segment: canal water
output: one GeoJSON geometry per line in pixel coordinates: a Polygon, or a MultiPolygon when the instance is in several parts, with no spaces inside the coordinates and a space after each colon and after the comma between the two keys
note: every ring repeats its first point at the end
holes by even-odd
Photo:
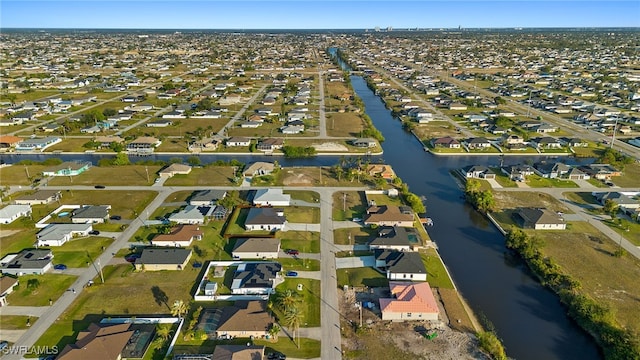
{"type": "MultiPolygon", "coordinates": [[[[524,264],[511,256],[505,247],[503,235],[480,214],[461,200],[462,192],[449,172],[453,169],[476,164],[499,164],[498,157],[482,157],[436,156],[424,151],[420,142],[409,133],[403,130],[399,121],[393,118],[380,99],[367,86],[362,77],[351,75],[351,82],[355,91],[365,104],[366,112],[385,137],[383,158],[409,186],[410,191],[426,198],[427,215],[434,220],[434,226],[428,228],[431,237],[438,245],[441,255],[462,295],[466,298],[476,314],[483,314],[494,326],[498,335],[503,341],[509,356],[519,360],[560,359],[600,359],[601,355],[592,338],[568,318],[556,295],[539,284],[529,273],[524,264]]],[[[504,163],[512,163],[523,159],[507,158],[504,163]]]]}

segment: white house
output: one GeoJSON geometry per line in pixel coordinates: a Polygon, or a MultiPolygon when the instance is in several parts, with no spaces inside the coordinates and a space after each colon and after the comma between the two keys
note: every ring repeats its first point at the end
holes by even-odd
{"type": "Polygon", "coordinates": [[[274,208],[257,208],[254,207],[250,208],[245,221],[245,230],[250,231],[260,230],[267,231],[272,231],[283,230],[286,223],[283,210],[274,208]]]}
{"type": "Polygon", "coordinates": [[[0,223],[5,224],[9,224],[19,218],[23,216],[29,216],[32,211],[30,205],[9,205],[4,208],[0,209],[0,223]]]}
{"type": "Polygon", "coordinates": [[[75,236],[88,236],[90,231],[93,229],[91,224],[76,224],[61,223],[57,224],[51,224],[41,230],[36,234],[37,242],[37,246],[40,247],[61,246],[75,236]]]}
{"type": "Polygon", "coordinates": [[[415,252],[387,250],[374,250],[376,267],[385,272],[389,280],[406,281],[427,281],[427,273],[426,268],[419,253],[415,252]]]}
{"type": "Polygon", "coordinates": [[[258,189],[254,197],[253,202],[254,206],[289,206],[291,199],[291,195],[287,194],[283,194],[283,189],[258,189]]]}
{"type": "Polygon", "coordinates": [[[184,209],[180,211],[169,216],[169,221],[174,222],[180,224],[204,224],[205,219],[205,215],[203,214],[201,209],[205,208],[210,209],[207,207],[199,207],[191,205],[187,205],[184,209]]]}
{"type": "Polygon", "coordinates": [[[43,274],[51,269],[53,256],[51,250],[47,249],[32,250],[23,250],[17,254],[9,254],[0,260],[0,271],[4,274],[19,276],[30,274],[39,275],[43,274]]]}

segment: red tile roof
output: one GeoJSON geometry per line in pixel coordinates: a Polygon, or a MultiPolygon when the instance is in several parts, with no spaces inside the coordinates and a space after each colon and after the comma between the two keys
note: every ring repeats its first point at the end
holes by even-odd
{"type": "Polygon", "coordinates": [[[391,293],[397,298],[380,298],[380,305],[382,312],[401,312],[424,313],[438,313],[439,311],[437,304],[430,287],[427,282],[414,283],[408,282],[392,282],[389,283],[391,293]]]}

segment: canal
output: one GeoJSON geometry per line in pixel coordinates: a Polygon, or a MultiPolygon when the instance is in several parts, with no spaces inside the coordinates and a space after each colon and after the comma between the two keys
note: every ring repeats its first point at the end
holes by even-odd
{"type": "MultiPolygon", "coordinates": [[[[499,158],[481,157],[436,156],[423,151],[422,145],[409,133],[403,130],[399,121],[393,118],[380,99],[367,86],[362,77],[351,76],[352,86],[365,105],[366,112],[385,137],[383,158],[409,186],[410,190],[420,196],[426,196],[427,213],[436,224],[428,229],[431,237],[438,245],[440,253],[461,293],[465,297],[476,314],[482,314],[492,323],[506,348],[508,356],[521,360],[534,359],[600,359],[601,355],[592,338],[579,328],[566,314],[556,295],[542,286],[530,275],[524,264],[510,256],[504,245],[504,238],[493,225],[461,199],[462,192],[450,174],[449,170],[475,164],[499,164],[499,158]]],[[[505,163],[519,161],[523,159],[506,158],[505,163]]]]}

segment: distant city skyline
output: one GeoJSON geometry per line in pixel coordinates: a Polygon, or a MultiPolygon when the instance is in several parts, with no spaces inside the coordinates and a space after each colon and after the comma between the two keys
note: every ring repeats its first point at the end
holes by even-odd
{"type": "Polygon", "coordinates": [[[282,1],[232,1],[204,0],[194,1],[158,0],[109,1],[99,0],[74,1],[54,0],[37,1],[25,0],[1,0],[0,5],[0,27],[5,28],[73,28],[133,29],[351,29],[421,28],[498,28],[563,27],[640,27],[640,0],[618,1],[556,1],[552,0],[530,1],[459,1],[391,1],[387,0],[359,1],[316,0],[282,1]]]}

